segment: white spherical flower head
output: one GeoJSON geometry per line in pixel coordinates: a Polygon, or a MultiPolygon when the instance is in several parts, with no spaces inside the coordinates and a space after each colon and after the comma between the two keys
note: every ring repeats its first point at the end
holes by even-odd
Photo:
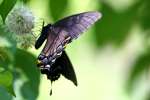
{"type": "Polygon", "coordinates": [[[25,7],[17,7],[19,8],[14,8],[8,15],[5,22],[10,32],[11,32],[21,35],[21,34],[25,34],[32,33],[32,29],[34,28],[34,19],[35,19],[31,11],[25,7]]]}
{"type": "Polygon", "coordinates": [[[11,34],[12,32],[12,37],[15,41],[16,39],[17,45],[17,46],[23,48],[27,49],[27,48],[32,46],[33,44],[34,46],[35,38],[33,35],[32,28],[33,30],[34,26],[35,22],[34,23],[35,18],[32,13],[27,7],[23,6],[22,7],[18,7],[13,9],[8,15],[5,21],[6,25],[6,27],[11,34]]]}

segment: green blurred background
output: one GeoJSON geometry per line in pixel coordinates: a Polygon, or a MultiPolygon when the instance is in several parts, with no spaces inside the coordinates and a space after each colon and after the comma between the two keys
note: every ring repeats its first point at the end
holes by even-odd
{"type": "Polygon", "coordinates": [[[24,50],[17,47],[15,41],[11,39],[6,35],[10,33],[5,32],[2,26],[4,24],[2,20],[4,20],[9,12],[18,1],[16,0],[0,0],[0,13],[1,17],[0,22],[0,77],[0,99],[3,100],[150,100],[150,55],[150,10],[149,12],[150,4],[150,0],[21,0],[18,2],[22,2],[30,8],[36,17],[43,19],[47,23],[53,23],[59,19],[70,15],[82,12],[89,11],[98,11],[102,13],[103,17],[78,39],[67,46],[66,50],[73,65],[77,76],[78,83],[78,87],[75,87],[72,82],[66,79],[62,76],[58,81],[54,82],[53,87],[53,95],[49,96],[51,86],[45,75],[40,75],[39,71],[36,67],[36,58],[40,52],[42,48],[39,50],[35,50],[34,47],[24,50]],[[15,97],[11,95],[17,95],[15,97]]]}

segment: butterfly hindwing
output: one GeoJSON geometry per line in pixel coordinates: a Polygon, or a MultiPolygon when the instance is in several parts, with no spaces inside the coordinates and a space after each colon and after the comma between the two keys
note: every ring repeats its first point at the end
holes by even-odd
{"type": "Polygon", "coordinates": [[[65,51],[63,51],[61,56],[57,59],[56,60],[53,66],[56,66],[54,67],[59,66],[61,70],[60,69],[60,74],[61,74],[66,78],[71,81],[77,86],[77,80],[75,72],[71,63],[68,56],[67,55],[65,51]]]}
{"type": "Polygon", "coordinates": [[[71,63],[68,56],[67,55],[65,51],[63,51],[61,56],[57,58],[54,64],[52,64],[50,70],[41,70],[42,73],[47,75],[47,78],[51,80],[52,82],[56,80],[61,76],[59,75],[62,75],[66,78],[71,81],[77,86],[77,80],[75,72],[71,63]]]}

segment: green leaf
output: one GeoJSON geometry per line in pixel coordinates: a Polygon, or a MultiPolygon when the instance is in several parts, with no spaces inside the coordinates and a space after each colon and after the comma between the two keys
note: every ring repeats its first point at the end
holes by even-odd
{"type": "Polygon", "coordinates": [[[143,2],[140,9],[139,13],[139,17],[141,24],[144,29],[150,29],[150,21],[149,23],[150,19],[150,13],[149,9],[150,5],[150,0],[143,0],[143,2]]]}
{"type": "Polygon", "coordinates": [[[132,85],[133,87],[136,81],[139,77],[139,76],[143,74],[143,73],[148,71],[150,67],[150,51],[149,51],[147,52],[146,52],[139,56],[132,68],[131,71],[131,73],[130,73],[128,81],[127,80],[128,85],[127,85],[129,93],[131,90],[132,92],[132,85]]]}
{"type": "Polygon", "coordinates": [[[3,0],[3,1],[0,6],[0,14],[2,17],[4,23],[5,21],[5,19],[8,14],[14,6],[15,5],[17,0],[3,0]]]}
{"type": "Polygon", "coordinates": [[[13,89],[13,76],[11,72],[9,71],[2,71],[4,72],[0,72],[0,86],[4,87],[4,89],[5,87],[7,91],[14,96],[16,96],[13,89]]]}
{"type": "Polygon", "coordinates": [[[27,3],[31,1],[32,0],[19,0],[25,3],[27,3]]]}
{"type": "MultiPolygon", "coordinates": [[[[38,96],[38,94],[35,94],[35,91],[38,91],[37,89],[40,89],[37,87],[37,88],[35,88],[32,86],[30,81],[28,81],[24,83],[23,86],[21,87],[21,91],[23,95],[26,100],[36,100],[37,96],[38,96]],[[34,89],[35,89],[35,90],[34,89]]],[[[35,83],[35,86],[37,83],[35,83]]],[[[37,82],[35,81],[35,82],[37,82]]],[[[37,93],[37,92],[36,93],[37,93]]]]}
{"type": "Polygon", "coordinates": [[[40,78],[40,73],[37,67],[35,61],[36,63],[36,57],[34,56],[30,53],[26,51],[19,49],[17,49],[15,56],[15,61],[14,66],[19,69],[22,70],[23,74],[22,72],[23,75],[24,73],[27,78],[27,80],[21,88],[21,92],[24,98],[28,100],[35,100],[37,98],[39,91],[38,92],[39,88],[40,78]]]}
{"type": "Polygon", "coordinates": [[[0,0],[0,5],[3,1],[4,0],[0,0]]]}
{"type": "Polygon", "coordinates": [[[12,63],[14,58],[13,59],[13,54],[10,48],[0,47],[0,65],[2,68],[3,66],[5,70],[8,66],[8,65],[12,63]]]}
{"type": "Polygon", "coordinates": [[[49,9],[51,13],[50,17],[51,15],[52,17],[55,21],[57,20],[61,17],[62,17],[65,11],[68,6],[68,0],[50,0],[49,3],[49,9]]]}
{"type": "Polygon", "coordinates": [[[11,85],[7,87],[7,91],[13,95],[15,98],[16,96],[16,95],[14,91],[13,85],[11,85]]]}
{"type": "Polygon", "coordinates": [[[119,44],[120,45],[126,38],[127,37],[130,30],[135,21],[137,16],[136,17],[138,9],[138,8],[140,4],[138,3],[137,3],[131,7],[126,10],[122,12],[118,12],[114,10],[108,5],[104,3],[103,3],[101,8],[103,9],[99,10],[102,12],[103,16],[101,20],[96,23],[95,32],[95,34],[93,34],[95,39],[94,39],[97,45],[97,47],[99,47],[105,44],[110,43],[117,44],[117,45],[119,44]]]}
{"type": "Polygon", "coordinates": [[[3,25],[1,26],[0,27],[0,37],[1,41],[0,39],[1,45],[0,46],[5,45],[5,46],[3,47],[12,47],[8,49],[11,49],[13,51],[15,51],[16,47],[16,40],[13,40],[15,39],[11,37],[14,36],[11,34],[14,34],[6,31],[8,29],[3,25]],[[4,44],[8,44],[6,45],[4,44]]]}
{"type": "Polygon", "coordinates": [[[3,24],[3,20],[1,16],[0,17],[0,26],[4,25],[3,24]]]}
{"type": "Polygon", "coordinates": [[[12,100],[13,96],[7,92],[7,91],[4,87],[0,87],[0,99],[3,100],[12,100]]]}

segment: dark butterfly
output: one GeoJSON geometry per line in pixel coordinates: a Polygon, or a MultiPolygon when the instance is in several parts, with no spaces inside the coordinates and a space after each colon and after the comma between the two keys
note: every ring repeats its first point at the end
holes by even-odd
{"type": "Polygon", "coordinates": [[[38,49],[43,43],[47,38],[47,41],[43,49],[38,57],[38,63],[37,65],[40,69],[42,74],[46,74],[48,79],[52,80],[50,81],[52,82],[58,79],[59,78],[61,74],[71,81],[77,86],[77,81],[75,73],[72,65],[67,55],[64,50],[67,44],[71,42],[74,39],[78,38],[78,36],[86,30],[99,19],[101,18],[101,14],[98,12],[94,12],[86,12],[70,16],[58,21],[57,22],[53,24],[49,24],[43,27],[42,30],[40,37],[38,39],[35,44],[35,48],[38,49]]]}

